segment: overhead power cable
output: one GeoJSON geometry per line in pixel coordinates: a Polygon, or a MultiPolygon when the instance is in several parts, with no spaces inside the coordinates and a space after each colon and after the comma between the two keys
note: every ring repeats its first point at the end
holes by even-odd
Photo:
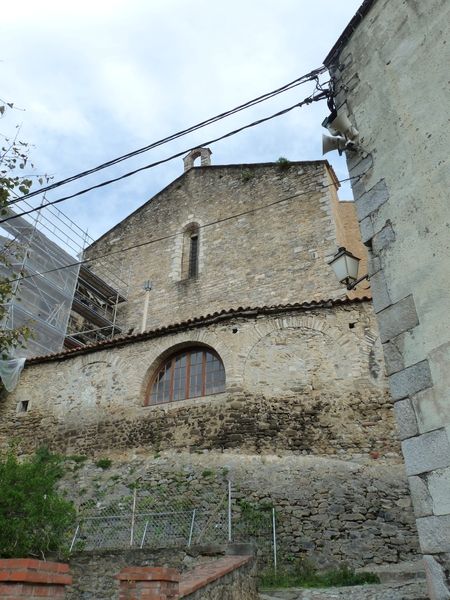
{"type": "MultiPolygon", "coordinates": [[[[9,280],[9,284],[36,277],[42,276],[73,267],[75,267],[94,262],[119,254],[169,239],[177,237],[179,232],[144,241],[124,248],[104,253],[91,258],[88,258],[59,267],[45,271],[23,276],[15,279],[9,280]]],[[[261,206],[227,216],[222,218],[199,226],[199,230],[221,223],[266,209],[279,204],[304,195],[311,195],[311,191],[304,191],[286,197],[261,206]]],[[[337,183],[342,183],[353,180],[357,181],[365,175],[365,172],[356,176],[337,181],[337,183]]],[[[319,191],[335,186],[335,182],[322,186],[319,191]]]]}
{"type": "Polygon", "coordinates": [[[51,184],[45,187],[22,196],[19,200],[28,199],[44,192],[49,191],[119,163],[186,135],[211,124],[265,101],[305,83],[315,80],[318,85],[318,76],[328,70],[323,66],[274,90],[246,102],[234,108],[207,119],[201,122],[159,140],[141,148],[118,157],[92,168],[51,184]]]}
{"type": "MultiPolygon", "coordinates": [[[[48,207],[85,194],[93,190],[101,188],[134,175],[138,173],[175,159],[200,146],[207,146],[235,135],[245,130],[256,126],[275,118],[283,115],[297,108],[322,100],[327,97],[327,91],[321,91],[314,96],[314,93],[303,100],[289,107],[267,117],[258,120],[215,138],[202,143],[202,144],[189,148],[163,159],[149,164],[114,178],[89,187],[77,192],[38,206],[6,218],[0,219],[0,224],[20,216],[24,216],[48,207]]],[[[27,197],[23,197],[18,199],[19,201],[27,197]]]]}

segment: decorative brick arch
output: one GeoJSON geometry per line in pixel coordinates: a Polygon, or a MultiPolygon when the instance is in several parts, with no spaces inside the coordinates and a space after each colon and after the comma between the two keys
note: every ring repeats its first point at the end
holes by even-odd
{"type": "Polygon", "coordinates": [[[226,386],[228,386],[229,376],[233,369],[232,364],[232,353],[224,343],[220,340],[216,334],[205,330],[198,330],[198,331],[182,333],[170,338],[162,338],[153,348],[151,353],[153,358],[150,362],[140,387],[140,395],[141,404],[145,403],[147,397],[148,389],[153,377],[168,357],[173,354],[186,348],[197,346],[201,346],[213,350],[220,358],[224,366],[226,377],[226,386]]]}
{"type": "MultiPolygon", "coordinates": [[[[258,345],[264,340],[275,334],[279,333],[282,339],[284,332],[293,331],[309,330],[324,336],[330,340],[330,347],[339,348],[339,351],[345,361],[348,368],[350,377],[359,377],[364,372],[363,364],[368,358],[368,351],[365,358],[361,357],[359,344],[355,343],[351,336],[336,325],[330,324],[324,320],[310,314],[310,316],[286,316],[264,321],[256,322],[253,331],[253,340],[251,340],[250,347],[245,356],[241,356],[240,378],[244,384],[248,378],[247,375],[249,366],[249,362],[254,355],[258,345]]],[[[289,354],[289,349],[287,349],[285,354],[289,354]]]]}

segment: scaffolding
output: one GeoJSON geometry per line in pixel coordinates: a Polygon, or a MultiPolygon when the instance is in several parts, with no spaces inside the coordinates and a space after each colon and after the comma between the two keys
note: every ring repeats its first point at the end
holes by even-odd
{"type": "Polygon", "coordinates": [[[109,338],[121,332],[117,317],[118,305],[127,299],[130,275],[128,266],[125,271],[123,262],[113,267],[104,259],[91,264],[80,264],[84,249],[94,241],[90,236],[60,210],[53,207],[41,207],[32,221],[18,214],[32,206],[25,201],[15,204],[14,210],[9,207],[4,210],[3,217],[10,218],[0,224],[0,244],[7,263],[0,265],[0,275],[13,281],[12,297],[6,305],[2,328],[11,329],[26,325],[31,329],[32,335],[25,348],[18,348],[12,353],[16,357],[27,357],[47,354],[109,338]]]}

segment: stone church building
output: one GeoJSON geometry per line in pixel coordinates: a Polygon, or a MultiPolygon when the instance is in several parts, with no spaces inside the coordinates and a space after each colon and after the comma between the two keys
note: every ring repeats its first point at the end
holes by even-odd
{"type": "MultiPolygon", "coordinates": [[[[140,457],[151,471],[157,469],[160,452],[180,465],[227,465],[244,487],[253,482],[249,495],[268,495],[292,512],[302,507],[302,524],[290,541],[294,554],[309,548],[320,558],[348,559],[356,565],[375,559],[380,562],[412,557],[417,548],[413,522],[385,375],[382,354],[367,282],[356,292],[348,292],[335,278],[328,262],[341,245],[363,258],[364,254],[352,202],[338,202],[338,181],[327,160],[236,165],[210,165],[210,150],[200,149],[186,156],[183,174],[89,247],[86,254],[95,272],[95,257],[112,251],[111,262],[124,253],[133,267],[129,298],[118,310],[125,334],[106,341],[27,360],[18,388],[0,401],[0,444],[15,436],[26,453],[43,444],[68,455],[109,456],[124,465],[140,457]],[[255,469],[263,476],[267,456],[273,475],[255,483],[255,469]],[[247,481],[241,470],[260,459],[252,474],[247,481]]],[[[359,274],[367,272],[364,259],[359,274]]]]}

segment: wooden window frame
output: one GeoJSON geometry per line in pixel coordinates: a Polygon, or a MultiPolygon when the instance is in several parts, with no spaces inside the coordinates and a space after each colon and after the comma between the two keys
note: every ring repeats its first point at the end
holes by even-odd
{"type": "Polygon", "coordinates": [[[159,366],[153,375],[150,380],[146,397],[146,406],[155,406],[161,404],[165,404],[221,393],[225,390],[226,377],[223,362],[218,353],[210,348],[199,346],[185,348],[175,353],[159,364],[159,366]],[[211,392],[207,393],[206,389],[207,369],[207,355],[208,353],[214,356],[220,363],[224,372],[224,389],[217,392],[211,392]],[[192,396],[190,394],[191,356],[195,352],[202,352],[201,369],[201,394],[192,396]],[[152,395],[153,389],[161,372],[168,366],[170,371],[169,390],[169,399],[161,401],[152,402],[152,395]],[[184,383],[184,388],[185,392],[183,397],[178,399],[174,399],[174,383],[176,359],[184,355],[186,355],[186,371],[184,383]]]}

